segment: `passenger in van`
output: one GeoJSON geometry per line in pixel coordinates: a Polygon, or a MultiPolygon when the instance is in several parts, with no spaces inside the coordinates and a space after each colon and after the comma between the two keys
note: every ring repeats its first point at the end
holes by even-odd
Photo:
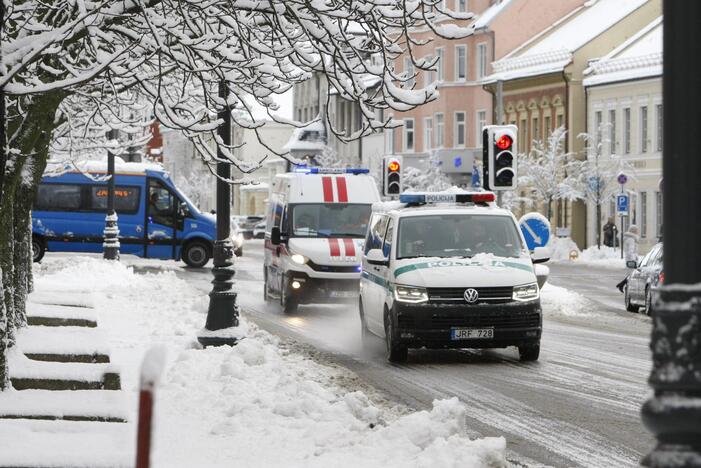
{"type": "Polygon", "coordinates": [[[295,221],[294,230],[295,233],[302,232],[309,233],[315,231],[312,226],[314,225],[314,221],[311,215],[307,214],[303,214],[298,217],[295,217],[295,221]]]}
{"type": "Polygon", "coordinates": [[[150,193],[149,202],[149,213],[154,223],[170,226],[173,222],[172,206],[169,206],[169,203],[163,203],[159,195],[158,191],[155,190],[150,193]]]}

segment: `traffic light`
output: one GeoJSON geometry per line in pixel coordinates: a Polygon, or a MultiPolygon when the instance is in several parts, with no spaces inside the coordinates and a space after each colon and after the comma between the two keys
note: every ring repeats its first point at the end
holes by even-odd
{"type": "Polygon", "coordinates": [[[517,188],[517,163],[514,151],[514,145],[517,140],[517,127],[514,125],[492,125],[484,127],[483,134],[483,155],[485,160],[483,165],[485,173],[483,179],[487,186],[485,188],[492,191],[507,190],[513,190],[517,188]]]}
{"type": "Polygon", "coordinates": [[[383,170],[384,174],[383,192],[385,196],[397,196],[401,193],[403,188],[402,175],[402,158],[398,156],[389,156],[384,158],[383,170]]]}

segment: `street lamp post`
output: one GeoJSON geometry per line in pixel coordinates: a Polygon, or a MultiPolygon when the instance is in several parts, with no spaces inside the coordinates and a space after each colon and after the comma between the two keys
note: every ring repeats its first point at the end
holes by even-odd
{"type": "Polygon", "coordinates": [[[645,466],[664,468],[701,467],[701,266],[701,251],[698,247],[698,241],[701,237],[701,220],[698,215],[701,204],[701,192],[698,188],[698,178],[701,173],[701,160],[695,150],[695,136],[701,126],[701,114],[691,110],[701,105],[701,67],[695,58],[701,56],[701,2],[682,2],[674,0],[664,0],[663,88],[664,116],[663,164],[664,190],[664,284],[658,291],[652,307],[653,325],[651,343],[653,366],[649,382],[655,394],[642,407],[642,418],[645,425],[656,437],[658,446],[642,460],[645,466]]]}
{"type": "MultiPolygon", "coordinates": [[[[114,204],[115,180],[115,154],[110,150],[108,150],[107,171],[109,176],[108,185],[107,212],[103,234],[104,239],[103,244],[103,258],[109,260],[119,260],[119,251],[120,245],[118,237],[119,236],[118,219],[114,204]]],[[[117,131],[113,129],[108,132],[108,140],[112,141],[117,138],[117,131]]]]}
{"type": "MultiPolygon", "coordinates": [[[[216,190],[216,223],[217,239],[214,244],[213,259],[213,288],[209,295],[210,299],[205,328],[198,335],[198,340],[202,346],[235,345],[239,338],[239,334],[235,328],[239,325],[239,311],[236,302],[237,295],[232,289],[235,272],[234,265],[234,248],[230,236],[230,216],[231,198],[230,185],[226,182],[231,176],[231,165],[227,162],[223,162],[226,158],[222,150],[218,148],[218,154],[216,190]]],[[[218,134],[223,144],[229,146],[231,142],[231,112],[226,104],[217,116],[224,122],[218,129],[218,134]]],[[[219,83],[219,97],[226,103],[228,96],[228,89],[224,80],[219,83]]]]}

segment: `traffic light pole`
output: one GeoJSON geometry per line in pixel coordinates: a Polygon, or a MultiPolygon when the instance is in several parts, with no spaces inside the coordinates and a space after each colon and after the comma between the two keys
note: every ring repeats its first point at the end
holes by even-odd
{"type": "Polygon", "coordinates": [[[701,218],[697,215],[701,202],[701,192],[698,188],[698,178],[701,173],[701,159],[691,146],[701,125],[701,115],[694,110],[701,104],[701,67],[697,59],[701,54],[701,2],[686,2],[664,0],[663,88],[664,116],[663,178],[666,182],[664,186],[664,264],[665,284],[657,290],[652,309],[653,325],[651,343],[653,367],[648,381],[655,394],[642,407],[643,424],[656,436],[658,446],[642,460],[645,466],[660,468],[683,467],[701,467],[701,267],[701,249],[697,248],[701,235],[701,218]]]}
{"type": "MultiPolygon", "coordinates": [[[[119,238],[118,216],[115,209],[114,197],[115,193],[115,154],[108,149],[107,172],[110,177],[108,181],[107,208],[107,212],[105,220],[105,225],[103,233],[103,258],[107,260],[119,260],[119,251],[120,247],[119,238]]],[[[108,132],[108,140],[112,141],[117,138],[117,131],[113,129],[108,132]]]]}

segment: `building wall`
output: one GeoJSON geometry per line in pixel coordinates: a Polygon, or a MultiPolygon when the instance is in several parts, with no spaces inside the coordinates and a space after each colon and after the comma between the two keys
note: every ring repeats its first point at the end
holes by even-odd
{"type": "MultiPolygon", "coordinates": [[[[615,134],[612,140],[609,134],[602,137],[612,141],[604,145],[603,155],[609,155],[613,152],[621,157],[633,167],[628,175],[629,181],[624,188],[631,193],[631,214],[624,224],[624,230],[630,224],[636,224],[641,230],[640,253],[645,253],[654,245],[661,234],[662,219],[660,183],[662,176],[662,87],[661,77],[595,86],[587,88],[588,129],[590,133],[596,133],[597,112],[601,112],[601,122],[610,130],[610,111],[615,112],[615,134]],[[630,109],[630,136],[626,145],[625,109],[630,109]],[[643,145],[645,133],[642,129],[643,107],[647,107],[647,136],[643,145]]],[[[596,208],[591,204],[588,208],[587,241],[592,246],[596,241],[596,208]]],[[[602,208],[602,226],[608,216],[615,216],[613,200],[602,208]]],[[[616,224],[620,227],[620,219],[616,218],[616,224]]]]}

